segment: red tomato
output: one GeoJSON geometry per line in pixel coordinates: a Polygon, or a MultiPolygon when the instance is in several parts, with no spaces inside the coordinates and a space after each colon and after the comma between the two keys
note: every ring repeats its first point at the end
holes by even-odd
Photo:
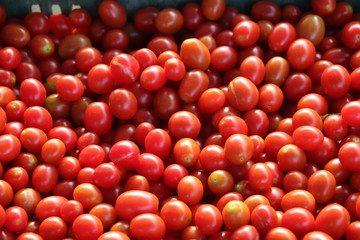
{"type": "Polygon", "coordinates": [[[103,234],[104,228],[103,230],[103,225],[99,218],[94,215],[90,214],[82,214],[75,219],[72,225],[73,232],[76,238],[80,240],[91,239],[98,239],[99,236],[103,234]]]}
{"type": "Polygon", "coordinates": [[[108,26],[112,28],[119,28],[123,27],[126,23],[127,19],[127,13],[125,9],[119,2],[111,0],[107,1],[105,1],[100,4],[98,8],[98,13],[100,17],[101,20],[108,26]]]}
{"type": "Polygon", "coordinates": [[[345,234],[346,230],[348,227],[350,223],[350,216],[347,210],[342,206],[336,203],[326,205],[322,210],[321,209],[315,220],[315,224],[314,229],[316,231],[320,231],[324,232],[328,234],[335,239],[338,239],[345,234]]]}
{"type": "Polygon", "coordinates": [[[239,45],[243,47],[251,46],[252,45],[257,42],[260,36],[260,29],[256,22],[249,20],[243,20],[245,21],[241,21],[237,24],[236,25],[233,30],[234,35],[233,36],[233,40],[239,45]]]}
{"type": "Polygon", "coordinates": [[[152,193],[138,190],[130,190],[132,191],[127,191],[119,195],[116,201],[116,206],[115,204],[116,211],[118,216],[125,220],[130,221],[135,217],[141,214],[146,213],[154,213],[154,214],[158,212],[159,201],[157,197],[152,193]]]}
{"type": "Polygon", "coordinates": [[[191,39],[187,39],[181,44],[180,51],[180,56],[187,69],[191,70],[194,69],[206,70],[209,67],[211,59],[210,53],[207,47],[199,40],[195,38],[189,38],[191,39]]]}
{"type": "Polygon", "coordinates": [[[214,205],[210,204],[202,204],[196,209],[194,217],[196,226],[197,226],[202,233],[206,235],[213,235],[220,231],[223,221],[221,213],[214,205]]]}
{"type": "Polygon", "coordinates": [[[298,38],[292,42],[288,48],[287,53],[287,58],[289,62],[290,66],[296,70],[305,70],[307,69],[314,63],[315,59],[315,55],[316,53],[314,45],[311,41],[304,38],[298,38]]]}

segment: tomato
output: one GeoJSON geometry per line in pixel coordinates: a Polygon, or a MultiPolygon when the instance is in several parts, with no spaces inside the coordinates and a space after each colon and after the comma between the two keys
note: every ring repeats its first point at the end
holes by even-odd
{"type": "Polygon", "coordinates": [[[117,231],[108,231],[110,232],[106,232],[99,236],[98,240],[111,240],[115,239],[124,240],[130,240],[130,238],[124,233],[117,231]]]}
{"type": "Polygon", "coordinates": [[[109,105],[105,103],[101,102],[93,102],[86,108],[84,117],[85,127],[90,131],[92,131],[98,134],[104,134],[109,131],[112,125],[113,121],[113,116],[110,109],[109,105]]]}
{"type": "Polygon", "coordinates": [[[251,56],[247,57],[241,62],[240,67],[240,76],[242,76],[248,79],[253,82],[256,86],[259,86],[262,82],[265,76],[265,67],[264,63],[259,57],[255,56],[251,56]]]}
{"type": "Polygon", "coordinates": [[[265,142],[265,152],[271,156],[277,156],[278,152],[281,148],[282,147],[288,144],[294,143],[293,142],[291,136],[284,132],[275,131],[275,132],[270,133],[266,136],[264,140],[265,142]]]}
{"type": "Polygon", "coordinates": [[[140,30],[145,32],[152,33],[156,31],[155,22],[155,18],[158,14],[159,10],[157,8],[153,7],[147,7],[137,10],[134,16],[134,25],[140,30]]]}
{"type": "Polygon", "coordinates": [[[187,69],[191,70],[194,69],[206,70],[210,65],[211,59],[210,53],[207,47],[199,40],[195,38],[191,38],[184,40],[180,47],[180,56],[187,69]]]}
{"type": "Polygon", "coordinates": [[[357,21],[351,21],[345,25],[341,33],[341,40],[345,46],[349,47],[348,48],[356,50],[359,49],[359,44],[357,39],[358,37],[359,32],[359,28],[358,26],[359,22],[357,21]]]}
{"type": "Polygon", "coordinates": [[[169,35],[173,34],[177,32],[182,28],[184,20],[183,16],[180,11],[174,8],[167,8],[160,10],[157,14],[154,19],[154,23],[156,28],[160,33],[165,35],[169,35]]]}
{"type": "Polygon", "coordinates": [[[75,219],[72,225],[73,232],[76,238],[80,240],[81,239],[98,239],[98,238],[103,232],[103,227],[102,223],[99,218],[94,215],[90,214],[82,214],[75,219]]]}
{"type": "Polygon", "coordinates": [[[272,186],[273,180],[273,174],[270,168],[264,163],[256,163],[250,167],[248,174],[248,178],[250,186],[254,189],[263,191],[268,189],[272,186]]]}
{"type": "Polygon", "coordinates": [[[0,36],[3,42],[7,45],[12,46],[16,48],[20,48],[25,46],[29,43],[30,39],[30,34],[28,30],[24,26],[17,24],[13,23],[15,24],[7,24],[2,27],[0,34],[0,36]]]}
{"type": "Polygon", "coordinates": [[[193,205],[199,202],[202,198],[204,193],[204,189],[203,185],[199,179],[197,177],[193,176],[186,176],[180,180],[177,186],[178,199],[189,205],[193,205]]]}
{"type": "Polygon", "coordinates": [[[116,222],[117,218],[115,207],[110,204],[106,203],[102,203],[95,206],[91,209],[89,213],[92,214],[100,219],[103,225],[104,229],[110,229],[111,226],[116,222]]]}
{"type": "Polygon", "coordinates": [[[184,202],[177,200],[170,200],[163,205],[160,211],[160,216],[164,221],[167,228],[173,230],[181,230],[188,226],[192,219],[192,214],[190,209],[184,202]]]}
{"type": "Polygon", "coordinates": [[[350,142],[346,143],[340,147],[338,154],[341,165],[346,169],[350,170],[351,171],[357,171],[357,162],[359,161],[358,154],[358,153],[360,149],[360,143],[356,142],[350,142]]]}
{"type": "Polygon", "coordinates": [[[58,48],[58,53],[61,58],[66,59],[74,58],[78,50],[84,47],[89,47],[91,46],[91,42],[89,38],[85,35],[80,33],[73,33],[68,35],[61,40],[59,45],[58,48]]]}
{"type": "Polygon", "coordinates": [[[12,189],[11,185],[4,180],[1,179],[0,181],[1,197],[1,205],[5,207],[11,203],[13,199],[14,195],[13,189],[12,189]]]}
{"type": "Polygon", "coordinates": [[[218,20],[223,14],[225,10],[226,4],[227,3],[223,0],[205,0],[207,1],[203,1],[201,5],[201,9],[204,16],[206,18],[209,20],[218,20]]]}
{"type": "Polygon", "coordinates": [[[170,165],[166,167],[163,174],[163,178],[165,183],[169,188],[176,189],[179,182],[182,178],[188,175],[188,171],[183,165],[177,164],[170,164],[170,165]]]}
{"type": "Polygon", "coordinates": [[[5,222],[4,224],[5,228],[11,231],[15,232],[20,231],[25,228],[26,225],[28,220],[28,216],[26,212],[23,208],[17,206],[14,206],[7,208],[5,212],[5,222]]]}
{"type": "Polygon", "coordinates": [[[215,170],[209,175],[208,180],[208,186],[211,192],[217,196],[221,196],[229,192],[233,189],[234,185],[234,180],[232,176],[228,171],[222,170],[215,170]]]}
{"type": "Polygon", "coordinates": [[[290,66],[296,70],[305,70],[307,69],[314,63],[315,59],[315,47],[313,43],[311,41],[304,38],[298,38],[292,42],[288,48],[287,55],[286,55],[289,62],[290,66]]]}
{"type": "Polygon", "coordinates": [[[113,58],[111,61],[110,66],[111,75],[112,75],[115,81],[115,83],[128,83],[133,82],[139,77],[140,71],[140,66],[137,60],[132,56],[128,54],[122,53],[113,58]],[[127,70],[130,69],[130,71],[127,70]]]}
{"type": "Polygon", "coordinates": [[[233,36],[233,40],[240,46],[245,47],[250,46],[257,42],[260,36],[260,29],[256,22],[249,20],[246,20],[242,21],[237,24],[236,25],[233,30],[234,35],[233,36]]]}
{"type": "Polygon", "coordinates": [[[82,204],[78,201],[74,200],[70,200],[66,202],[61,206],[60,211],[61,218],[67,222],[72,223],[76,218],[82,214],[84,210],[82,204]]]}
{"type": "Polygon", "coordinates": [[[320,231],[324,232],[328,234],[335,239],[338,239],[345,234],[346,230],[350,223],[350,216],[347,210],[342,206],[336,203],[331,203],[333,204],[329,204],[322,209],[317,216],[315,220],[315,224],[314,229],[316,231],[320,231]]]}
{"type": "Polygon", "coordinates": [[[256,21],[263,20],[268,20],[272,22],[274,24],[278,23],[281,17],[281,11],[279,6],[275,3],[270,1],[264,0],[257,2],[252,5],[250,14],[252,18],[256,20],[256,21]]]}
{"type": "Polygon", "coordinates": [[[250,220],[250,212],[246,204],[243,202],[239,200],[231,200],[225,205],[222,211],[223,220],[225,225],[230,229],[234,231],[239,228],[248,224],[250,220]]]}
{"type": "Polygon", "coordinates": [[[146,213],[157,213],[159,204],[158,198],[152,193],[138,190],[130,190],[132,191],[127,191],[119,195],[116,201],[116,206],[115,204],[116,211],[118,216],[125,220],[129,221],[139,214],[146,213]]]}
{"type": "Polygon", "coordinates": [[[41,193],[50,193],[54,188],[57,183],[58,179],[58,172],[55,166],[48,163],[44,163],[36,166],[32,174],[31,178],[31,182],[34,188],[35,189],[41,193]]]}
{"type": "Polygon", "coordinates": [[[186,111],[179,111],[171,115],[171,116],[168,121],[168,126],[170,134],[174,137],[179,139],[185,137],[193,138],[193,139],[197,137],[200,131],[201,124],[199,119],[193,113],[186,111]]]}
{"type": "Polygon", "coordinates": [[[17,137],[13,135],[7,134],[5,134],[0,136],[0,140],[1,144],[0,143],[1,149],[1,155],[0,153],[1,158],[1,162],[8,162],[15,159],[20,153],[21,149],[21,143],[17,137]]]}
{"type": "Polygon", "coordinates": [[[39,106],[45,103],[46,97],[46,92],[45,88],[40,81],[37,80],[32,78],[30,78],[23,81],[20,86],[20,96],[22,100],[26,105],[30,106],[39,105],[39,106]]]}
{"type": "Polygon", "coordinates": [[[270,49],[271,49],[276,52],[283,52],[287,50],[290,45],[296,38],[296,34],[297,34],[295,29],[294,26],[289,23],[284,22],[280,22],[273,27],[268,36],[267,42],[268,42],[270,49]]]}
{"type": "Polygon", "coordinates": [[[292,137],[292,139],[295,145],[299,146],[301,149],[305,150],[309,150],[309,151],[318,149],[322,144],[324,140],[324,138],[323,134],[318,128],[311,126],[300,126],[294,130],[292,137]]]}
{"type": "Polygon", "coordinates": [[[135,115],[137,108],[137,100],[134,94],[128,90],[120,88],[115,90],[110,93],[109,98],[109,106],[112,113],[113,114],[118,118],[127,120],[131,118],[135,115]],[[121,103],[123,104],[118,104],[121,103]]]}
{"type": "Polygon", "coordinates": [[[273,240],[277,239],[282,240],[288,239],[286,240],[293,240],[297,239],[295,234],[293,232],[286,228],[282,227],[276,227],[272,229],[266,234],[265,240],[273,240]]]}
{"type": "Polygon", "coordinates": [[[93,144],[91,144],[85,147],[80,151],[78,159],[82,166],[87,167],[96,167],[102,163],[104,161],[105,157],[105,151],[101,146],[93,144]]]}
{"type": "Polygon", "coordinates": [[[262,86],[258,89],[259,93],[259,98],[257,106],[266,113],[269,113],[278,111],[281,107],[283,103],[284,98],[282,90],[276,85],[274,84],[269,83],[262,86]]]}
{"type": "Polygon", "coordinates": [[[264,81],[267,83],[271,83],[275,84],[279,86],[282,86],[284,82],[287,78],[289,75],[290,70],[290,66],[288,60],[280,56],[275,56],[268,60],[266,64],[265,65],[265,76],[264,81]]]}
{"type": "Polygon", "coordinates": [[[156,155],[151,153],[145,152],[147,153],[140,154],[139,158],[137,160],[135,168],[138,174],[145,176],[148,180],[156,180],[160,178],[163,174],[164,170],[164,164],[162,159],[156,155]]]}
{"type": "Polygon", "coordinates": [[[203,234],[208,235],[213,235],[220,231],[220,229],[223,223],[223,221],[221,213],[214,205],[208,204],[201,204],[197,209],[194,216],[195,222],[196,225],[203,234]]]}
{"type": "Polygon", "coordinates": [[[347,2],[343,2],[341,3],[337,3],[335,4],[335,8],[330,14],[325,17],[325,20],[326,24],[332,27],[339,27],[344,25],[352,19],[354,11],[353,12],[353,7],[347,2]]]}
{"type": "Polygon", "coordinates": [[[301,170],[305,167],[306,161],[306,157],[305,153],[302,149],[297,146],[293,144],[287,144],[280,148],[277,154],[277,160],[279,164],[279,165],[284,171],[288,172],[296,170],[301,170]]]}
{"type": "Polygon", "coordinates": [[[121,179],[121,175],[120,171],[114,164],[110,163],[103,163],[99,165],[95,167],[95,169],[93,178],[96,185],[100,187],[105,187],[107,188],[114,187],[118,184],[121,179]]]}
{"type": "Polygon", "coordinates": [[[227,100],[228,100],[230,104],[238,110],[241,111],[246,111],[250,110],[255,107],[258,102],[259,98],[259,94],[258,90],[253,82],[252,82],[248,79],[244,77],[237,77],[231,81],[228,86],[227,100]]]}
{"type": "Polygon", "coordinates": [[[21,61],[21,55],[18,49],[13,47],[5,47],[0,50],[1,55],[0,60],[0,64],[2,67],[3,68],[7,70],[11,70],[17,68],[19,65],[21,61]]]}
{"type": "Polygon", "coordinates": [[[173,39],[163,36],[159,36],[150,40],[147,45],[147,48],[151,50],[158,56],[162,53],[166,51],[171,51],[178,52],[178,46],[173,39]]]}
{"type": "Polygon", "coordinates": [[[234,48],[229,46],[219,46],[212,50],[211,55],[211,65],[215,70],[220,71],[227,71],[234,67],[238,61],[238,57],[236,52],[234,48]]]}
{"type": "Polygon", "coordinates": [[[186,167],[190,167],[194,166],[197,162],[199,158],[200,151],[200,147],[196,141],[190,138],[180,138],[175,144],[173,148],[173,154],[176,162],[181,165],[186,167]]]}
{"type": "Polygon", "coordinates": [[[115,1],[110,0],[99,5],[98,9],[98,13],[100,17],[101,20],[108,26],[112,28],[119,28],[123,27],[126,23],[127,19],[127,14],[124,7],[119,3],[115,1]]]}
{"type": "Polygon", "coordinates": [[[349,90],[350,86],[350,76],[348,72],[343,66],[337,65],[333,65],[325,69],[321,77],[321,85],[323,89],[327,96],[332,97],[340,97],[342,96],[349,90]]]}
{"type": "Polygon", "coordinates": [[[358,101],[352,101],[350,102],[345,104],[341,110],[341,114],[342,118],[346,124],[347,124],[354,127],[358,127],[360,126],[358,122],[359,118],[358,110],[360,107],[360,105],[358,101]]]}
{"type": "Polygon", "coordinates": [[[59,196],[49,196],[40,200],[36,206],[35,211],[36,217],[41,221],[49,217],[54,216],[60,216],[60,210],[61,206],[68,200],[66,198],[59,196]]]}
{"type": "Polygon", "coordinates": [[[318,46],[321,42],[323,39],[325,35],[325,23],[322,17],[319,16],[315,14],[307,14],[300,19],[296,26],[296,34],[298,38],[304,38],[309,40],[315,45],[313,46],[318,46]]]}
{"type": "Polygon", "coordinates": [[[256,207],[255,207],[251,213],[251,223],[257,230],[261,235],[265,235],[272,229],[278,226],[276,213],[275,210],[269,205],[261,204],[256,207]]]}
{"type": "Polygon", "coordinates": [[[143,70],[140,76],[140,83],[143,88],[149,91],[153,91],[158,90],[163,87],[166,83],[167,80],[165,70],[161,66],[153,65],[148,67],[143,70]]]}
{"type": "Polygon", "coordinates": [[[20,189],[24,188],[28,185],[29,181],[29,176],[25,169],[21,167],[11,167],[13,168],[9,168],[4,174],[3,179],[10,184],[12,188],[14,191],[18,191],[20,189]]]}
{"type": "Polygon", "coordinates": [[[296,207],[300,207],[310,211],[310,212],[314,212],[315,208],[315,199],[313,195],[309,192],[305,190],[297,189],[299,190],[294,190],[289,192],[285,194],[281,201],[281,206],[284,211],[288,210],[288,209],[296,207]]]}
{"type": "Polygon", "coordinates": [[[39,235],[47,239],[63,239],[67,234],[67,226],[65,222],[62,218],[54,216],[52,217],[47,218],[43,221],[42,221],[39,227],[39,235]]]}
{"type": "Polygon", "coordinates": [[[125,140],[116,143],[111,147],[110,151],[109,156],[112,162],[119,167],[125,168],[127,170],[134,170],[135,168],[135,163],[139,157],[140,153],[139,149],[137,145],[131,141],[125,140]]]}

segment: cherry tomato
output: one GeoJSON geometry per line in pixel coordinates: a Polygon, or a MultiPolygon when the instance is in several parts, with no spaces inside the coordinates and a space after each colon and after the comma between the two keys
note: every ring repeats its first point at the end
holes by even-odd
{"type": "Polygon", "coordinates": [[[322,209],[320,211],[315,220],[314,231],[320,231],[324,232],[328,234],[335,239],[338,239],[345,234],[346,230],[350,223],[350,216],[347,210],[342,206],[336,203],[332,203],[327,205],[322,209]]]}
{"type": "Polygon", "coordinates": [[[103,225],[99,218],[92,214],[82,214],[75,219],[72,225],[73,232],[76,238],[80,240],[81,239],[98,239],[99,236],[102,235],[104,228],[103,230],[103,225]]]}
{"type": "Polygon", "coordinates": [[[180,56],[187,69],[191,70],[194,69],[206,70],[210,65],[211,58],[210,53],[207,47],[199,40],[195,38],[189,38],[191,39],[187,39],[181,44],[180,51],[180,56]]]}

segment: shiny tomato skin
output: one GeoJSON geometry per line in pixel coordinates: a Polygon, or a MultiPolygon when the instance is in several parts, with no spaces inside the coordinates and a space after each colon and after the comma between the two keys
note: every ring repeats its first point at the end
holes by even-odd
{"type": "Polygon", "coordinates": [[[336,64],[326,68],[321,76],[321,85],[326,95],[333,98],[337,98],[343,96],[349,89],[351,84],[350,75],[347,69],[340,65],[336,64]]]}
{"type": "Polygon", "coordinates": [[[187,69],[191,70],[194,69],[199,69],[205,71],[210,65],[211,58],[210,53],[207,47],[199,40],[195,38],[189,38],[191,39],[187,39],[181,44],[180,51],[180,56],[187,69]]]}
{"type": "Polygon", "coordinates": [[[290,65],[292,67],[296,70],[305,70],[309,68],[314,62],[315,60],[315,56],[316,52],[314,44],[309,40],[304,38],[298,38],[291,43],[289,47],[286,55],[290,65]]]}
{"type": "Polygon", "coordinates": [[[240,67],[240,76],[242,76],[248,79],[253,82],[256,86],[260,85],[264,79],[265,75],[265,67],[264,63],[262,59],[256,56],[251,56],[247,57],[241,62],[240,67]]]}
{"type": "Polygon", "coordinates": [[[104,231],[102,222],[99,218],[92,214],[82,214],[75,219],[72,225],[73,232],[77,239],[82,240],[90,239],[93,240],[98,239],[98,238],[103,232],[104,231]]]}
{"type": "Polygon", "coordinates": [[[247,225],[250,221],[250,211],[246,204],[242,201],[238,200],[231,200],[225,205],[222,211],[222,214],[224,223],[229,229],[234,231],[240,227],[247,225]]]}
{"type": "Polygon", "coordinates": [[[115,207],[118,216],[125,220],[130,221],[135,217],[140,214],[145,213],[158,213],[159,199],[152,193],[139,190],[131,190],[123,193],[118,196],[115,207]]]}
{"type": "Polygon", "coordinates": [[[308,181],[308,185],[307,189],[314,197],[318,203],[326,204],[327,203],[331,200],[335,192],[336,182],[336,180],[332,173],[326,170],[319,170],[311,175],[308,181]]]}
{"type": "Polygon", "coordinates": [[[269,205],[264,204],[260,204],[252,210],[251,215],[251,222],[253,226],[255,226],[258,231],[261,235],[265,235],[272,229],[278,226],[277,217],[275,210],[269,205]]]}
{"type": "Polygon", "coordinates": [[[101,102],[94,102],[89,105],[85,111],[85,119],[84,117],[85,127],[90,131],[91,131],[95,132],[99,134],[104,134],[109,131],[112,125],[113,121],[113,116],[110,109],[109,105],[105,103],[101,102]]]}
{"type": "Polygon", "coordinates": [[[259,94],[258,90],[253,82],[248,79],[244,77],[237,77],[231,81],[228,86],[227,100],[228,100],[231,105],[235,108],[240,111],[248,111],[255,107],[258,102],[259,98],[259,94]]]}
{"type": "Polygon", "coordinates": [[[165,234],[166,227],[164,221],[161,217],[156,214],[152,213],[144,213],[136,216],[131,220],[130,225],[130,234],[134,237],[138,239],[162,239],[162,238],[165,234]]]}
{"type": "Polygon", "coordinates": [[[109,27],[114,28],[120,28],[124,26],[126,24],[127,20],[127,13],[125,9],[120,3],[116,1],[111,0],[109,1],[105,1],[100,4],[97,10],[101,20],[109,27]]]}
{"type": "Polygon", "coordinates": [[[121,88],[117,88],[119,89],[114,90],[110,93],[109,100],[109,106],[111,111],[116,117],[120,119],[127,120],[131,119],[135,114],[136,113],[138,104],[137,105],[137,100],[134,94],[130,91],[126,89],[121,88]]]}
{"type": "Polygon", "coordinates": [[[294,26],[289,23],[283,22],[281,22],[276,25],[273,28],[270,32],[268,38],[268,42],[270,49],[271,49],[277,52],[283,52],[287,50],[289,46],[296,38],[296,31],[294,27],[294,26]]]}
{"type": "Polygon", "coordinates": [[[181,230],[188,226],[192,219],[193,218],[192,213],[189,207],[183,202],[179,200],[170,200],[163,205],[160,211],[160,215],[162,219],[163,219],[165,223],[167,228],[173,230],[181,230]]]}
{"type": "Polygon", "coordinates": [[[5,228],[11,231],[16,232],[23,230],[25,228],[28,221],[28,216],[26,212],[23,208],[17,206],[13,206],[8,208],[7,208],[5,212],[5,222],[4,224],[5,228]]]}
{"type": "Polygon", "coordinates": [[[338,239],[345,234],[346,230],[350,223],[350,217],[349,213],[346,208],[336,203],[332,203],[327,205],[320,211],[315,220],[315,224],[314,229],[316,231],[320,231],[324,232],[328,234],[335,239],[338,239]]]}
{"type": "Polygon", "coordinates": [[[221,213],[214,205],[210,204],[201,204],[197,209],[195,212],[194,216],[195,222],[196,225],[203,234],[209,235],[213,235],[220,231],[223,221],[221,213]]]}
{"type": "Polygon", "coordinates": [[[247,136],[243,134],[235,134],[231,136],[226,140],[224,148],[225,152],[225,156],[229,161],[230,162],[239,165],[243,164],[250,160],[253,154],[254,148],[253,144],[250,138],[247,136]]]}
{"type": "Polygon", "coordinates": [[[193,205],[199,203],[203,196],[204,192],[204,187],[202,183],[197,177],[189,175],[190,176],[186,176],[180,180],[177,187],[177,191],[179,199],[189,205],[193,205]]]}
{"type": "Polygon", "coordinates": [[[298,38],[304,38],[309,40],[315,45],[313,46],[318,46],[321,42],[323,39],[325,35],[325,23],[322,17],[319,16],[315,14],[307,14],[300,19],[296,26],[296,33],[298,38]]]}
{"type": "Polygon", "coordinates": [[[201,123],[198,117],[194,114],[188,111],[180,111],[176,112],[172,115],[171,116],[168,121],[168,126],[171,137],[172,136],[179,139],[185,137],[187,137],[195,139],[198,135],[200,133],[201,123]]]}
{"type": "Polygon", "coordinates": [[[250,46],[257,42],[260,36],[260,29],[257,23],[251,20],[245,20],[238,23],[237,23],[233,30],[234,35],[233,36],[233,40],[240,46],[245,47],[250,46]]]}
{"type": "Polygon", "coordinates": [[[31,177],[31,181],[34,188],[35,189],[41,193],[50,193],[54,188],[58,181],[58,172],[55,166],[51,164],[45,163],[43,164],[39,164],[34,170],[31,177]]]}
{"type": "Polygon", "coordinates": [[[140,66],[136,58],[130,55],[125,53],[121,53],[113,58],[111,61],[110,66],[111,75],[112,75],[115,82],[120,84],[123,83],[130,83],[136,81],[140,74],[140,66]]]}
{"type": "Polygon", "coordinates": [[[0,162],[8,162],[13,160],[20,154],[21,148],[21,142],[18,137],[15,136],[11,134],[5,134],[0,136],[1,148],[0,146],[1,151],[1,155],[0,153],[1,158],[0,162]]]}
{"type": "Polygon", "coordinates": [[[346,143],[340,147],[338,154],[341,165],[345,168],[352,171],[358,171],[358,165],[359,157],[358,153],[360,150],[360,143],[358,142],[350,142],[346,143]]]}

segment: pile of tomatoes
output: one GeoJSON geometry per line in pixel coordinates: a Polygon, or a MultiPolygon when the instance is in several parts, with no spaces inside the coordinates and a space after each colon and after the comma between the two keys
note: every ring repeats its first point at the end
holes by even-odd
{"type": "Polygon", "coordinates": [[[226,4],[226,0],[206,0],[188,3],[176,9],[148,7],[140,9],[131,18],[120,3],[114,0],[106,0],[99,3],[97,19],[84,9],[76,8],[65,14],[57,13],[47,16],[40,12],[32,12],[21,18],[6,18],[6,8],[0,5],[0,239],[37,240],[77,239],[82,240],[172,239],[251,240],[297,240],[360,239],[360,16],[349,3],[332,0],[313,0],[307,11],[294,5],[280,6],[268,0],[256,1],[246,13],[226,4]]]}

